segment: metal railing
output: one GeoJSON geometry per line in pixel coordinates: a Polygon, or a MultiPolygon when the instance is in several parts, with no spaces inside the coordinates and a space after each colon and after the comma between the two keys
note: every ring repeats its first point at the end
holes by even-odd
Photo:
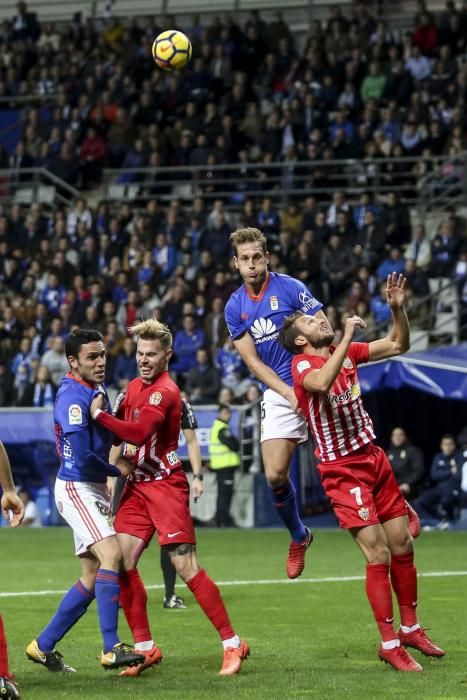
{"type": "MultiPolygon", "coordinates": [[[[425,346],[435,346],[449,342],[454,344],[459,342],[461,330],[460,323],[460,305],[458,287],[456,281],[448,278],[437,278],[438,284],[436,289],[432,289],[429,294],[419,298],[407,306],[407,311],[412,331],[423,332],[427,336],[425,346]]],[[[362,332],[362,339],[367,342],[386,335],[392,322],[388,320],[374,325],[370,330],[362,332]]]]}
{"type": "Polygon", "coordinates": [[[286,206],[290,199],[315,196],[324,203],[330,201],[333,191],[343,190],[351,200],[356,200],[361,193],[368,192],[377,200],[390,192],[396,192],[403,203],[419,207],[423,215],[434,208],[438,209],[465,198],[467,191],[467,154],[463,152],[454,157],[443,156],[422,158],[418,157],[305,161],[285,161],[278,163],[250,163],[204,166],[189,166],[146,168],[124,168],[117,170],[104,170],[103,183],[103,198],[108,201],[136,201],[142,204],[152,198],[190,200],[194,197],[201,197],[207,200],[224,199],[234,208],[249,198],[271,197],[277,205],[286,206]]]}
{"type": "Polygon", "coordinates": [[[53,209],[60,205],[69,206],[73,200],[80,196],[79,191],[44,168],[25,168],[21,169],[0,169],[0,201],[13,201],[17,203],[26,205],[38,202],[43,204],[46,209],[53,209]]]}

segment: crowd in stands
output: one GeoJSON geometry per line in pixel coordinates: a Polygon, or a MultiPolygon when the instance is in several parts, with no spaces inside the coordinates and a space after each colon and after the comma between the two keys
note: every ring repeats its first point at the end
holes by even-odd
{"type": "MultiPolygon", "coordinates": [[[[314,22],[304,50],[298,52],[292,33],[278,11],[271,22],[264,22],[259,12],[252,12],[242,27],[230,17],[215,18],[204,27],[196,15],[185,30],[194,43],[193,61],[183,72],[166,74],[150,61],[152,38],[176,20],[91,20],[77,14],[68,25],[41,24],[21,1],[16,16],[0,26],[0,98],[35,95],[52,97],[44,108],[23,108],[21,138],[12,154],[0,149],[0,166],[13,168],[18,179],[26,166],[44,166],[68,183],[85,190],[98,184],[104,165],[122,169],[122,183],[135,177],[124,168],[197,165],[208,168],[215,163],[258,163],[255,175],[261,181],[261,163],[411,155],[424,156],[457,153],[465,147],[467,74],[466,51],[467,12],[448,1],[445,12],[434,18],[422,2],[412,31],[400,37],[358,2],[349,18],[334,6],[326,23],[314,22]]],[[[102,203],[93,208],[80,196],[70,206],[47,210],[39,204],[25,206],[6,200],[0,207],[0,406],[52,404],[57,385],[67,366],[63,353],[64,336],[76,326],[97,328],[103,332],[109,353],[107,383],[120,390],[135,373],[134,348],[126,329],[139,317],[156,316],[171,326],[175,337],[172,370],[196,403],[213,403],[220,389],[232,392],[234,400],[241,400],[253,381],[227,337],[222,308],[240,280],[232,264],[229,234],[238,225],[261,227],[269,239],[272,270],[289,273],[303,280],[322,301],[338,335],[347,315],[357,313],[367,321],[369,339],[376,337],[389,315],[383,291],[385,275],[392,270],[404,272],[409,281],[408,304],[413,323],[426,328],[423,300],[429,291],[428,278],[456,276],[462,299],[467,302],[467,225],[454,209],[447,212],[435,234],[411,223],[410,211],[395,189],[377,202],[364,190],[358,196],[342,191],[328,178],[320,183],[334,193],[323,198],[307,196],[277,209],[271,197],[250,198],[238,178],[231,185],[239,194],[236,212],[222,199],[197,197],[187,205],[174,197],[152,195],[140,205],[102,203]]]]}

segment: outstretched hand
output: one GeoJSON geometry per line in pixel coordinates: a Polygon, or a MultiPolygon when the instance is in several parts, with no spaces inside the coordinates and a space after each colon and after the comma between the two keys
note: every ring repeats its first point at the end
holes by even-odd
{"type": "Polygon", "coordinates": [[[388,275],[386,287],[386,300],[391,309],[402,309],[404,304],[405,296],[405,292],[407,285],[407,279],[401,274],[398,275],[394,272],[388,275]]]}

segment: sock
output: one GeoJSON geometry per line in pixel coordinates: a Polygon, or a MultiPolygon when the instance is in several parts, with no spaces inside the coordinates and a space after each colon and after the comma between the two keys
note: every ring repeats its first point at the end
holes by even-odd
{"type": "Polygon", "coordinates": [[[147,614],[147,593],[137,568],[120,573],[120,601],[128,624],[131,630],[135,643],[143,643],[148,641],[152,641],[152,637],[147,614]]]}
{"type": "Polygon", "coordinates": [[[221,640],[229,640],[236,636],[232,626],[218,587],[202,568],[196,575],[186,582],[188,587],[192,592],[203,611],[217,630],[220,636],[221,640]]]}
{"type": "Polygon", "coordinates": [[[392,592],[389,577],[389,564],[367,564],[366,573],[366,593],[382,638],[383,643],[398,639],[393,626],[394,619],[393,612],[392,592]]]}
{"type": "Polygon", "coordinates": [[[240,648],[241,644],[241,639],[236,635],[230,639],[226,639],[222,640],[223,647],[224,649],[233,648],[240,648]]]}
{"type": "Polygon", "coordinates": [[[274,488],[270,487],[273,503],[278,513],[285,525],[288,529],[294,542],[303,542],[307,535],[306,529],[300,517],[298,507],[295,488],[292,482],[289,480],[280,486],[274,488]]]}
{"type": "Polygon", "coordinates": [[[94,594],[86,588],[80,579],[71,587],[62,599],[54,616],[46,627],[37,638],[38,645],[42,651],[46,653],[52,651],[57,643],[78,621],[84,614],[90,604],[94,599],[94,594]]]}
{"type": "Polygon", "coordinates": [[[400,647],[400,640],[398,639],[394,639],[386,642],[382,642],[381,645],[382,649],[387,650],[393,649],[397,647],[400,647]]]}
{"type": "Polygon", "coordinates": [[[420,629],[420,624],[417,623],[409,627],[401,624],[400,627],[401,631],[408,634],[409,633],[417,630],[420,629]]]}
{"type": "Polygon", "coordinates": [[[100,568],[97,573],[95,588],[95,593],[98,609],[99,620],[104,646],[104,653],[111,651],[114,646],[120,642],[117,631],[118,627],[119,596],[120,592],[119,576],[118,572],[106,569],[100,568]]]}
{"type": "Polygon", "coordinates": [[[399,606],[401,626],[407,627],[411,627],[418,624],[416,609],[417,605],[417,573],[414,564],[414,554],[412,552],[404,555],[393,555],[391,559],[391,566],[390,570],[392,586],[396,594],[399,606]]]}
{"type": "Polygon", "coordinates": [[[5,677],[9,677],[9,668],[8,661],[7,644],[6,637],[4,628],[2,616],[0,614],[0,676],[5,677]]]}
{"type": "Polygon", "coordinates": [[[161,547],[160,552],[160,563],[163,575],[164,582],[165,588],[165,598],[168,600],[174,595],[175,591],[176,571],[170,559],[168,552],[165,547],[161,547]]]}

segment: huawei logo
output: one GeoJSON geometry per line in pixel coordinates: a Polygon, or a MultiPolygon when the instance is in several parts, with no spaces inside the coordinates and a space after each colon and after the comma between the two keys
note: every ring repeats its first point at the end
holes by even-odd
{"type": "Polygon", "coordinates": [[[251,327],[251,332],[254,339],[259,341],[265,339],[270,336],[276,332],[276,327],[274,323],[269,319],[260,318],[260,319],[255,320],[254,324],[251,327]]]}

